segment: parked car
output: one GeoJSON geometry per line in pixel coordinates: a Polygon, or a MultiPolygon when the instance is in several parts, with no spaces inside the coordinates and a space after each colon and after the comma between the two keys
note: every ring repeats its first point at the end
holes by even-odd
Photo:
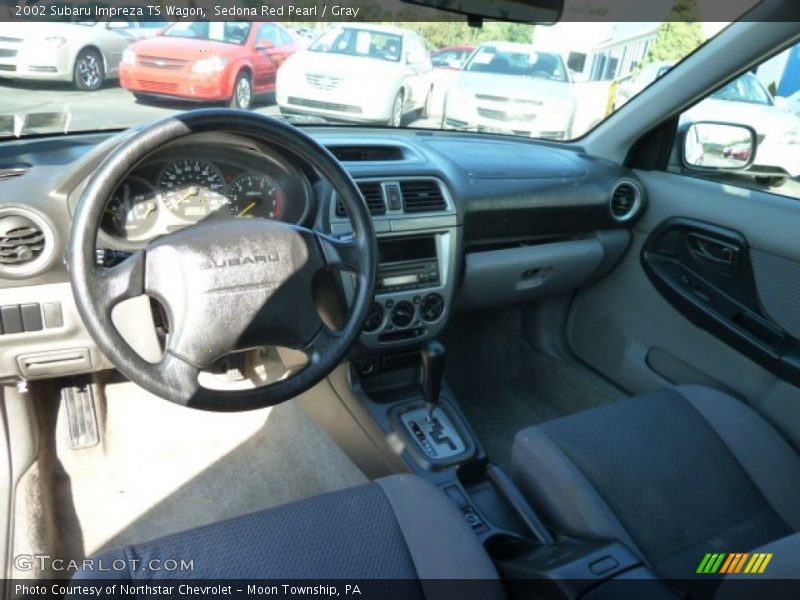
{"type": "Polygon", "coordinates": [[[154,22],[142,23],[123,21],[105,22],[0,22],[0,76],[22,80],[57,81],[72,81],[78,90],[91,91],[99,89],[106,79],[118,76],[120,62],[124,51],[132,42],[154,36],[165,27],[166,23],[154,22]]]}
{"type": "Polygon", "coordinates": [[[349,121],[385,123],[395,127],[400,126],[408,112],[420,111],[423,117],[430,113],[433,87],[431,60],[421,38],[415,32],[401,28],[368,24],[335,26],[320,36],[307,49],[292,56],[278,73],[276,101],[283,113],[309,114],[349,121]]]}
{"type": "Polygon", "coordinates": [[[553,139],[569,139],[576,111],[576,99],[568,72],[559,54],[535,51],[532,45],[502,42],[492,42],[481,45],[472,55],[447,90],[442,127],[452,129],[506,133],[553,139]]]}
{"type": "Polygon", "coordinates": [[[682,123],[698,121],[720,121],[751,126],[756,131],[758,143],[753,164],[745,173],[754,177],[760,183],[774,187],[781,185],[789,179],[800,176],[800,117],[778,104],[763,84],[751,73],[746,73],[728,84],[683,114],[681,119],[682,123]]]}
{"type": "Polygon", "coordinates": [[[177,22],[155,38],[134,44],[124,53],[120,74],[121,85],[142,101],[150,97],[166,97],[208,102],[223,101],[236,108],[249,108],[255,96],[275,91],[276,71],[289,56],[300,48],[296,38],[280,24],[267,22],[177,22]]]}
{"type": "Polygon", "coordinates": [[[656,80],[668,72],[675,65],[674,61],[656,61],[644,67],[637,72],[620,79],[616,97],[614,101],[614,106],[615,110],[622,106],[656,80]]]}
{"type": "Polygon", "coordinates": [[[431,53],[431,61],[434,68],[453,70],[460,70],[469,56],[475,50],[475,46],[450,46],[431,53]]]}

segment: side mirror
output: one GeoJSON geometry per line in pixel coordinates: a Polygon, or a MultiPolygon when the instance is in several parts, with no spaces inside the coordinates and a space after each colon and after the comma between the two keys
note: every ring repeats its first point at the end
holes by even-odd
{"type": "Polygon", "coordinates": [[[736,124],[717,122],[696,122],[689,125],[685,130],[683,141],[683,151],[682,156],[684,165],[690,169],[709,171],[737,171],[744,170],[750,167],[754,161],[757,145],[757,139],[755,130],[748,126],[736,124]]]}

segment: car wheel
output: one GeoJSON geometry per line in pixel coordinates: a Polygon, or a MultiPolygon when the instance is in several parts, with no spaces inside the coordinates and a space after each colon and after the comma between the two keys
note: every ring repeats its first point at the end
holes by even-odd
{"type": "Polygon", "coordinates": [[[783,185],[787,182],[789,178],[784,176],[756,176],[755,179],[758,184],[769,187],[779,187],[783,185]]]}
{"type": "Polygon", "coordinates": [[[102,56],[99,52],[93,49],[84,49],[79,54],[75,61],[73,77],[74,84],[79,90],[86,91],[94,91],[100,88],[105,78],[105,74],[102,56]]]}
{"type": "Polygon", "coordinates": [[[404,97],[402,90],[396,96],[392,105],[390,116],[388,123],[389,127],[401,127],[403,119],[404,97]]]}
{"type": "Polygon", "coordinates": [[[421,110],[420,115],[420,119],[426,119],[430,117],[432,111],[433,93],[433,88],[431,88],[428,93],[426,97],[425,102],[421,110]]]}
{"type": "Polygon", "coordinates": [[[245,110],[249,108],[252,102],[253,97],[252,82],[250,76],[247,72],[241,72],[237,77],[233,91],[233,95],[230,101],[231,108],[245,109],[245,110]]]}

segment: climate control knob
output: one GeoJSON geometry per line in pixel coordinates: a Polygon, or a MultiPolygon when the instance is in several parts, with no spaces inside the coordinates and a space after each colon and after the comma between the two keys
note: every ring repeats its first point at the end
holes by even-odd
{"type": "Polygon", "coordinates": [[[395,304],[391,313],[391,320],[394,325],[399,328],[403,328],[408,326],[413,322],[415,314],[415,309],[412,303],[408,301],[402,301],[395,304]]]}
{"type": "Polygon", "coordinates": [[[420,303],[420,317],[427,322],[432,322],[438,320],[443,314],[445,306],[445,302],[442,296],[436,293],[432,293],[425,296],[420,303]]]}
{"type": "Polygon", "coordinates": [[[363,326],[363,331],[370,333],[379,329],[383,321],[384,315],[384,311],[382,306],[376,302],[373,302],[369,310],[363,326]]]}

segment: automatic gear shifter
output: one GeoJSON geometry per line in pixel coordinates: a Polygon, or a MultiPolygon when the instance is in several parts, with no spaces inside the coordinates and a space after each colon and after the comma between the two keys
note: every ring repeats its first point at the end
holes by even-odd
{"type": "Polygon", "coordinates": [[[431,340],[424,345],[421,352],[422,362],[422,389],[425,406],[419,406],[403,413],[400,418],[410,436],[424,455],[441,463],[462,456],[467,449],[466,445],[445,409],[440,403],[440,392],[442,383],[446,352],[444,347],[440,342],[431,340]]]}
{"type": "Polygon", "coordinates": [[[423,396],[425,400],[428,411],[428,421],[432,421],[434,416],[434,412],[439,402],[440,393],[444,370],[446,353],[445,347],[439,342],[435,340],[429,340],[422,349],[422,382],[423,396]]]}

